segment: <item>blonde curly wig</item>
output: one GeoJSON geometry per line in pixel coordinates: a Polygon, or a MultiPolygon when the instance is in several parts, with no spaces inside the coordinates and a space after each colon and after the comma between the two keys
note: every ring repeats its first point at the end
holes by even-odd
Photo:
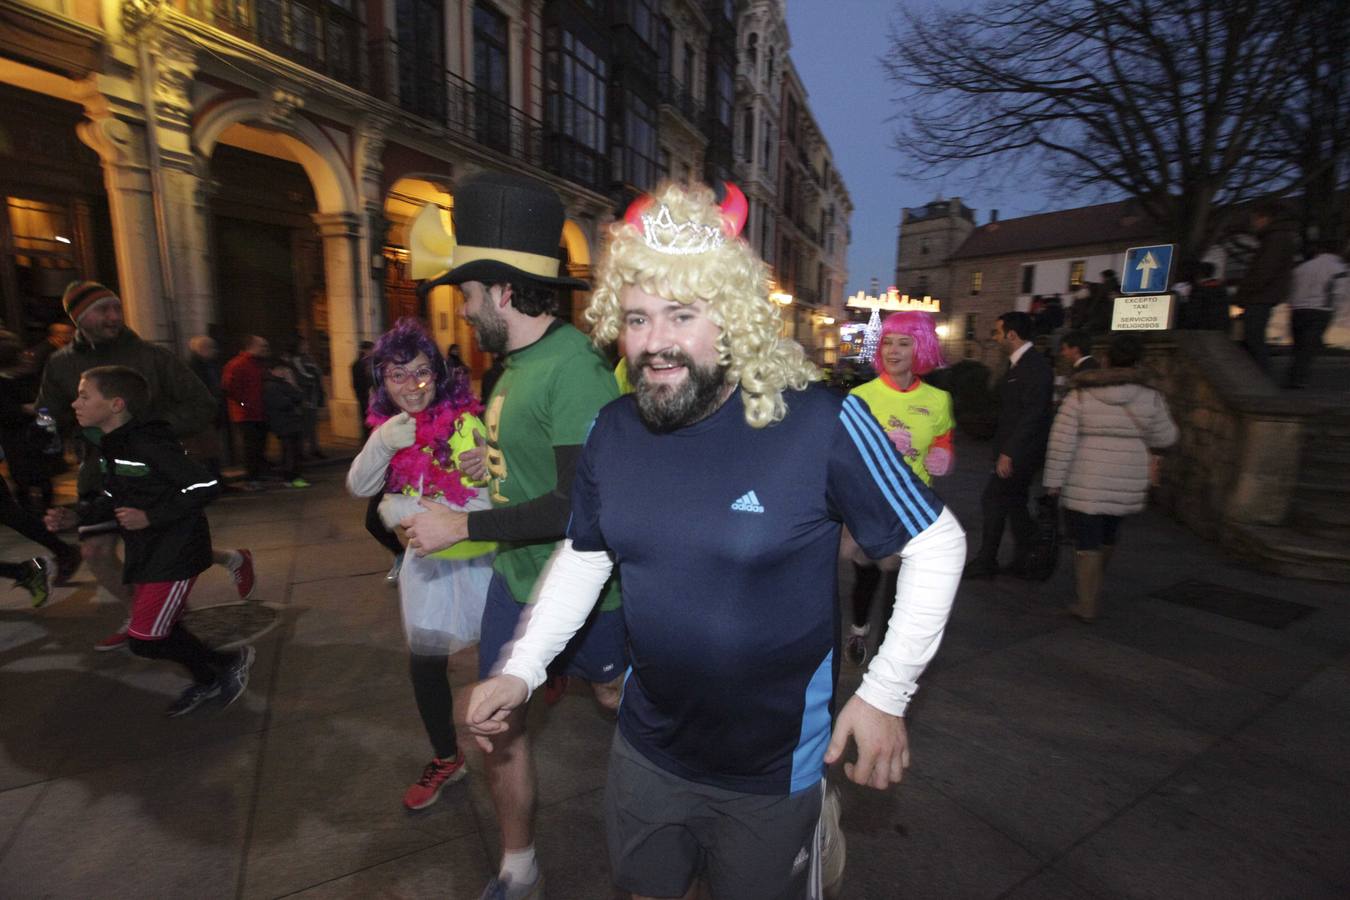
{"type": "MultiPolygon", "coordinates": [[[[718,246],[701,253],[686,255],[662,253],[648,246],[638,228],[621,220],[610,226],[609,241],[594,280],[595,288],[584,316],[591,325],[593,342],[603,345],[617,341],[622,329],[621,291],[632,284],[649,293],[685,304],[702,299],[707,305],[709,318],[721,329],[716,346],[729,383],[740,384],[746,422],[753,428],[763,428],[783,419],[788,410],[782,394],[789,388],[799,391],[821,376],[796,342],[780,338],[781,321],[778,309],[770,300],[767,268],[744,240],[728,238],[718,246]]],[[[667,182],[656,189],[649,212],[654,215],[664,204],[676,224],[690,222],[720,228],[723,219],[711,189],[701,185],[682,186],[667,182]]]]}

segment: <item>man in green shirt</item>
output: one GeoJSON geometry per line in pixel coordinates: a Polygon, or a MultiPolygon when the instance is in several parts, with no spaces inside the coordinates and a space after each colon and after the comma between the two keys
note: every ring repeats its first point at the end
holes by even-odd
{"type": "MultiPolygon", "coordinates": [[[[411,551],[423,556],[467,539],[500,543],[481,627],[479,678],[493,675],[502,647],[513,640],[535,596],[535,586],[568,524],[572,480],[585,438],[600,408],[619,395],[614,375],[583,334],[555,316],[555,287],[586,287],[585,282],[559,275],[557,250],[564,218],[563,207],[553,190],[541,182],[513,175],[487,174],[465,182],[455,194],[454,220],[456,241],[449,271],[427,284],[459,284],[465,298],[461,313],[473,327],[481,350],[505,355],[505,368],[488,401],[484,418],[488,433],[485,446],[465,454],[465,470],[472,478],[488,478],[493,509],[463,514],[436,503],[424,503],[425,512],[403,521],[411,551]]],[[[487,885],[482,898],[511,900],[542,895],[543,879],[533,851],[534,774],[522,708],[512,712],[506,740],[483,759],[501,830],[503,858],[499,874],[487,885]]],[[[558,659],[557,671],[575,674],[592,682],[602,705],[616,710],[626,664],[624,635],[617,586],[610,582],[589,621],[558,659]]]]}

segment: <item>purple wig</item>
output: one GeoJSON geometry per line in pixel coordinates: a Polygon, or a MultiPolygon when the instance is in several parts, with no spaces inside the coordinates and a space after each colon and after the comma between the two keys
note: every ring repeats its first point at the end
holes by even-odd
{"type": "Polygon", "coordinates": [[[369,407],[370,416],[383,420],[401,411],[390,397],[383,378],[388,368],[408,363],[420,353],[425,355],[434,374],[436,396],[429,410],[451,402],[457,407],[467,407],[475,404],[466,369],[449,370],[435,343],[418,320],[410,317],[402,317],[376,342],[370,357],[375,383],[369,407]]]}
{"type": "Polygon", "coordinates": [[[928,313],[915,310],[893,312],[883,321],[873,362],[874,370],[879,374],[883,372],[882,346],[887,335],[894,334],[908,335],[914,339],[914,351],[912,371],[916,376],[922,376],[945,365],[932,317],[928,313]]]}

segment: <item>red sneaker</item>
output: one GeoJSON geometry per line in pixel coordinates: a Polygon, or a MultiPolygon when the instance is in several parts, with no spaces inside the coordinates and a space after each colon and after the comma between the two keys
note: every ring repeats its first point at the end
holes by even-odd
{"type": "Polygon", "coordinates": [[[130,626],[128,621],[117,631],[101,639],[94,644],[93,649],[97,652],[105,652],[127,648],[127,630],[130,626]]]}
{"type": "Polygon", "coordinates": [[[547,706],[553,706],[560,702],[566,694],[570,681],[569,676],[565,675],[549,676],[544,685],[543,695],[547,706]]]}
{"type": "Polygon", "coordinates": [[[236,549],[242,560],[239,566],[230,570],[237,590],[240,597],[245,600],[250,599],[254,591],[256,584],[252,552],[247,549],[236,549]]]}
{"type": "Polygon", "coordinates": [[[426,766],[420,778],[405,793],[403,800],[405,807],[410,810],[422,810],[435,803],[446,785],[461,780],[467,773],[462,751],[452,760],[434,758],[426,766]]]}

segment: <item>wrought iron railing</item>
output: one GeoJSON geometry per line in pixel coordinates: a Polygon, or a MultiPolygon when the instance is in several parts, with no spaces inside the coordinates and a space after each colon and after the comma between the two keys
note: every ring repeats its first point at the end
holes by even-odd
{"type": "Polygon", "coordinates": [[[668,73],[661,75],[660,84],[660,94],[662,103],[670,106],[695,127],[701,129],[705,127],[703,103],[691,89],[668,73]]]}
{"type": "Polygon", "coordinates": [[[173,0],[174,6],[185,14],[252,42],[279,55],[348,85],[364,89],[367,82],[363,68],[361,33],[361,23],[355,14],[343,10],[335,4],[313,0],[173,0]]]}

